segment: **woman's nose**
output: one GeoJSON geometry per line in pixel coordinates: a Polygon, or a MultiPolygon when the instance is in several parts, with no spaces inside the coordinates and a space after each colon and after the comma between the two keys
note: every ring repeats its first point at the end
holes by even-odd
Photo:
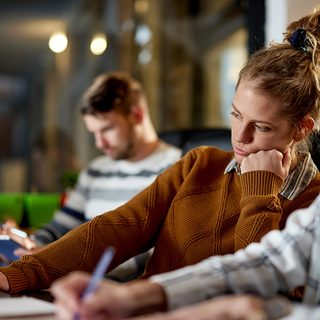
{"type": "Polygon", "coordinates": [[[246,144],[251,142],[252,138],[252,133],[249,127],[243,124],[239,129],[236,136],[236,141],[240,143],[246,143],[246,144]]]}

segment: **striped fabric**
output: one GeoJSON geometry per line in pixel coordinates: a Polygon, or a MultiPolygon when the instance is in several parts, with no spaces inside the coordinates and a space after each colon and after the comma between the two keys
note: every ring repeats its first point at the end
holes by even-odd
{"type": "MultiPolygon", "coordinates": [[[[167,169],[181,157],[181,150],[160,140],[159,146],[156,151],[146,158],[138,162],[130,162],[123,160],[114,161],[110,157],[103,155],[93,160],[80,174],[75,190],[69,194],[65,207],[56,212],[53,220],[35,233],[36,243],[39,246],[50,243],[60,238],[69,231],[90,220],[96,216],[103,213],[117,208],[125,203],[148,186],[154,181],[158,174],[167,169]]],[[[135,261],[139,261],[144,264],[149,255],[140,257],[133,262],[135,269],[141,268],[135,261]]],[[[127,275],[127,268],[122,271],[127,275]]]]}
{"type": "Polygon", "coordinates": [[[297,286],[307,285],[304,297],[304,303],[315,305],[320,304],[320,195],[314,202],[309,208],[296,210],[288,219],[286,227],[283,231],[273,230],[263,237],[260,243],[252,243],[245,250],[240,250],[233,255],[217,256],[209,258],[198,264],[177,270],[170,273],[154,276],[150,280],[158,283],[164,288],[168,301],[169,308],[171,309],[199,302],[209,298],[229,293],[252,293],[267,297],[275,296],[278,292],[288,294],[297,286]]]}
{"type": "MultiPolygon", "coordinates": [[[[289,200],[294,200],[305,188],[312,180],[315,176],[318,171],[318,169],[314,163],[309,152],[299,152],[299,158],[300,164],[295,170],[291,172],[285,180],[284,184],[279,193],[279,194],[289,200]]],[[[234,157],[225,169],[225,174],[230,172],[234,170],[240,175],[240,168],[234,157]]]]}

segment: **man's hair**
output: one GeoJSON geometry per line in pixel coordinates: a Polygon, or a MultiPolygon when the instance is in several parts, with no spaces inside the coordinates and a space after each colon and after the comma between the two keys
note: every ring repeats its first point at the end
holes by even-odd
{"type": "Polygon", "coordinates": [[[131,110],[132,106],[139,103],[143,95],[144,95],[142,87],[140,83],[125,72],[112,72],[110,73],[102,74],[96,78],[91,86],[85,93],[82,100],[81,114],[86,115],[86,114],[95,115],[106,112],[115,111],[124,114],[128,114],[131,110]]]}

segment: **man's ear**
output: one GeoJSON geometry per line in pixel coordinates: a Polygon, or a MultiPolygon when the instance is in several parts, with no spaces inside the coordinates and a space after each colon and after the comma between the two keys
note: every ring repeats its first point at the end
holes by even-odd
{"type": "Polygon", "coordinates": [[[297,141],[303,140],[306,136],[310,134],[310,133],[313,129],[315,124],[315,122],[313,118],[309,116],[305,116],[301,121],[297,131],[295,135],[294,136],[294,140],[297,141]]]}
{"type": "Polygon", "coordinates": [[[137,123],[141,123],[143,119],[144,115],[144,112],[142,107],[138,104],[131,106],[131,114],[133,117],[135,122],[137,123]]]}

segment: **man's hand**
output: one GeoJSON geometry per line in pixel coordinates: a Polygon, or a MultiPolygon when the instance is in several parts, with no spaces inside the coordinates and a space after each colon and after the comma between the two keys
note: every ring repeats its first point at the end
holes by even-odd
{"type": "Polygon", "coordinates": [[[4,224],[0,224],[0,234],[7,235],[9,235],[11,239],[18,243],[27,249],[30,250],[36,247],[36,245],[34,241],[27,234],[27,233],[21,230],[15,220],[11,219],[7,219],[4,224]]]}
{"type": "MultiPolygon", "coordinates": [[[[11,239],[20,244],[20,245],[24,247],[16,250],[14,252],[15,255],[21,258],[23,256],[27,254],[32,254],[38,251],[44,247],[45,246],[37,247],[35,241],[31,238],[26,233],[19,229],[19,227],[15,220],[11,219],[7,219],[9,220],[6,220],[5,224],[0,225],[0,234],[7,235],[9,235],[11,239]]],[[[1,257],[4,261],[8,262],[5,258],[1,257]]]]}
{"type": "Polygon", "coordinates": [[[21,257],[25,255],[29,255],[34,253],[40,250],[45,247],[47,246],[45,245],[43,246],[35,247],[31,249],[27,249],[21,248],[14,250],[14,254],[17,256],[21,258],[21,257]]]}
{"type": "Polygon", "coordinates": [[[0,234],[4,235],[8,235],[8,233],[11,227],[12,228],[16,228],[18,229],[19,227],[15,220],[13,219],[7,219],[5,222],[0,225],[0,234]]]}
{"type": "Polygon", "coordinates": [[[251,154],[243,159],[241,165],[241,173],[260,170],[269,171],[273,172],[279,175],[284,179],[288,176],[290,168],[291,163],[291,159],[290,155],[291,149],[290,149],[285,153],[283,154],[279,151],[274,149],[266,151],[262,150],[255,153],[251,154]]]}

